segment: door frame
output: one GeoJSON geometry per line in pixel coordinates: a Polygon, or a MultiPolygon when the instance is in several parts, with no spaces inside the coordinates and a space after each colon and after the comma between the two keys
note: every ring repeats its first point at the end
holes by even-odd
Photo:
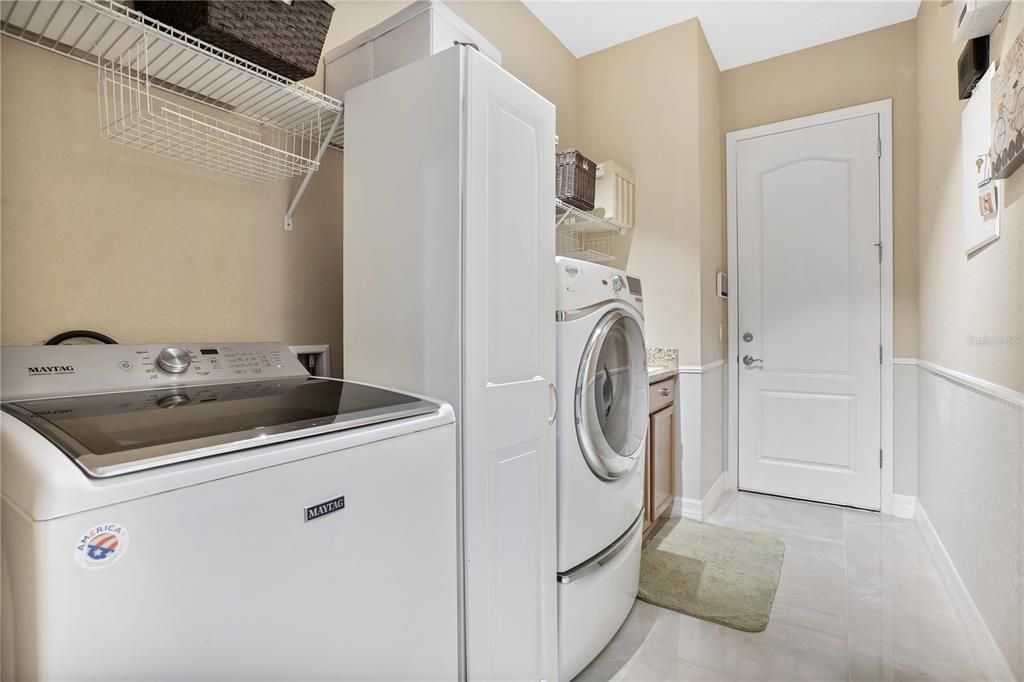
{"type": "Polygon", "coordinates": [[[728,300],[728,417],[727,428],[728,468],[726,482],[729,489],[738,491],[739,376],[738,335],[738,292],[741,278],[738,268],[738,250],[736,178],[736,142],[845,120],[871,114],[878,114],[881,145],[879,165],[880,224],[882,247],[881,282],[881,333],[882,355],[881,378],[881,447],[883,451],[881,473],[881,513],[893,514],[893,421],[894,417],[893,374],[893,247],[892,99],[887,99],[726,133],[727,235],[728,274],[732,280],[728,300]]]}

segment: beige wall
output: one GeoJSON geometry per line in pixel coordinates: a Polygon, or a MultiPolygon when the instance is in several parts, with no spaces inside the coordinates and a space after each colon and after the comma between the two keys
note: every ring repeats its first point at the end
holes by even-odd
{"type": "Polygon", "coordinates": [[[95,68],[4,37],[2,41],[2,98],[6,102],[0,130],[3,139],[0,177],[1,343],[35,344],[66,329],[85,328],[106,332],[121,342],[155,342],[179,340],[278,340],[290,343],[331,343],[335,373],[341,361],[341,155],[330,151],[295,216],[295,232],[285,233],[282,221],[295,183],[249,183],[104,141],[98,131],[95,68]]]}
{"type": "MultiPolygon", "coordinates": [[[[937,3],[923,2],[917,20],[919,131],[919,179],[920,359],[1024,392],[1024,172],[1019,170],[1005,181],[1001,200],[1001,237],[968,257],[963,252],[961,117],[964,103],[957,100],[957,60],[963,45],[950,41],[953,7],[940,8],[937,3]]],[[[918,499],[1016,679],[1024,679],[1024,494],[1022,464],[1024,453],[1024,409],[921,371],[918,386],[918,499]]],[[[1013,2],[991,37],[991,56],[999,61],[1024,27],[1024,3],[1013,2]]]]}
{"type": "Polygon", "coordinates": [[[727,132],[888,98],[893,99],[894,175],[894,350],[896,356],[916,357],[918,352],[917,189],[917,143],[918,111],[916,81],[917,61],[915,22],[910,21],[723,72],[721,83],[722,130],[727,132]]]}
{"type": "Polygon", "coordinates": [[[700,162],[697,53],[700,28],[694,19],[584,57],[579,63],[579,131],[582,151],[597,162],[614,159],[634,171],[636,183],[636,227],[616,246],[617,264],[643,279],[647,343],[654,346],[679,349],[681,364],[700,364],[700,162]]]}
{"type": "Polygon", "coordinates": [[[702,31],[698,27],[697,60],[697,83],[700,193],[700,272],[701,310],[700,334],[701,344],[700,363],[707,364],[725,358],[727,305],[725,300],[718,297],[716,274],[727,269],[726,261],[723,177],[724,138],[722,133],[720,104],[721,72],[702,31]]]}
{"type": "MultiPolygon", "coordinates": [[[[953,100],[956,48],[945,38],[946,11],[924,2],[921,18],[719,74],[698,23],[692,20],[576,60],[520,2],[453,2],[451,7],[501,49],[506,68],[557,104],[561,147],[577,146],[597,161],[615,158],[637,174],[637,228],[617,245],[618,263],[645,278],[649,343],[680,348],[682,364],[706,363],[723,357],[717,326],[724,321],[724,304],[714,297],[714,272],[724,267],[721,132],[889,97],[894,100],[896,356],[917,356],[1017,388],[1024,387],[1024,354],[1019,343],[970,346],[968,336],[1016,339],[1024,335],[1020,224],[1024,181],[1015,176],[1008,184],[1003,238],[968,260],[960,254],[954,173],[960,146],[934,142],[958,139],[960,104],[953,100]],[[918,212],[923,236],[918,248],[918,212]]],[[[15,103],[2,119],[2,343],[33,343],[70,326],[97,327],[123,340],[148,341],[176,338],[277,338],[290,342],[330,342],[340,364],[340,154],[331,150],[300,207],[294,234],[278,228],[295,183],[252,185],[101,141],[95,119],[95,73],[88,67],[3,39],[2,94],[15,103]],[[66,104],[59,111],[48,105],[56,82],[66,104]]],[[[326,43],[329,50],[402,8],[406,2],[340,2],[326,43]]],[[[1024,22],[1024,11],[1015,3],[1008,16],[1011,34],[1024,22]]],[[[1004,43],[1005,23],[994,35],[996,49],[1004,43]]]]}
{"type": "MultiPolygon", "coordinates": [[[[925,2],[920,9],[917,28],[918,100],[922,115],[919,120],[920,141],[918,198],[920,223],[919,259],[920,277],[920,358],[1015,389],[1024,390],[1024,179],[1024,172],[1018,171],[1005,182],[999,239],[967,258],[963,252],[961,228],[961,112],[964,104],[958,101],[956,62],[962,46],[950,42],[951,8],[939,8],[937,4],[925,2]],[[991,340],[972,344],[972,337],[991,340]]],[[[992,35],[991,54],[998,59],[1024,27],[1024,3],[1012,3],[1001,24],[992,35]]]]}
{"type": "MultiPolygon", "coordinates": [[[[1,45],[0,96],[9,103],[1,120],[0,239],[0,344],[35,344],[64,329],[91,327],[124,342],[155,342],[177,340],[279,340],[289,343],[330,343],[334,374],[340,374],[342,357],[341,302],[341,153],[330,150],[299,206],[292,234],[282,230],[283,216],[298,181],[254,184],[102,141],[96,118],[96,72],[93,68],[4,37],[1,45]],[[54,92],[60,93],[60,107],[53,107],[54,92]]],[[[572,144],[575,138],[575,59],[520,2],[454,3],[452,7],[500,48],[506,68],[557,104],[561,142],[572,144]]],[[[326,44],[328,50],[400,10],[407,2],[338,2],[326,44]]],[[[307,83],[322,88],[322,72],[307,83]]]]}

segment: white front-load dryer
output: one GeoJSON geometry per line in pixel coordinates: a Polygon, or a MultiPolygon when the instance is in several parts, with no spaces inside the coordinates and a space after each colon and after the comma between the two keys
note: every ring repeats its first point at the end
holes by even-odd
{"type": "Polygon", "coordinates": [[[556,325],[559,401],[557,434],[558,498],[559,676],[566,681],[580,672],[601,650],[620,627],[632,605],[638,590],[643,498],[644,456],[648,422],[648,388],[641,284],[639,278],[593,263],[558,257],[556,263],[558,282],[556,325]]]}

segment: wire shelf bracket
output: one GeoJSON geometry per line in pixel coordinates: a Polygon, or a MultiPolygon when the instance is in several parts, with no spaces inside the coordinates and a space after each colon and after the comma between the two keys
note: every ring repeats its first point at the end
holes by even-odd
{"type": "Polygon", "coordinates": [[[99,128],[104,139],[252,181],[268,182],[306,175],[285,215],[285,229],[290,229],[294,210],[329,146],[343,148],[343,102],[278,75],[111,0],[0,0],[0,33],[98,68],[99,128]]]}
{"type": "MultiPolygon", "coordinates": [[[[307,172],[289,206],[286,212],[284,220],[284,229],[287,231],[293,231],[293,216],[298,204],[308,185],[316,169],[312,169],[307,172]]],[[[317,168],[330,143],[343,117],[343,112],[339,111],[336,115],[327,134],[323,139],[316,157],[317,168]]]]}

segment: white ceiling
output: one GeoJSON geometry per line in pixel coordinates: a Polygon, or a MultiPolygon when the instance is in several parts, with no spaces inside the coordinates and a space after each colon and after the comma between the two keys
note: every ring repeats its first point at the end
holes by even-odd
{"type": "Polygon", "coordinates": [[[911,19],[916,16],[920,0],[703,0],[524,0],[527,7],[576,57],[581,57],[694,17],[698,17],[721,71],[733,68],[911,19]]]}

